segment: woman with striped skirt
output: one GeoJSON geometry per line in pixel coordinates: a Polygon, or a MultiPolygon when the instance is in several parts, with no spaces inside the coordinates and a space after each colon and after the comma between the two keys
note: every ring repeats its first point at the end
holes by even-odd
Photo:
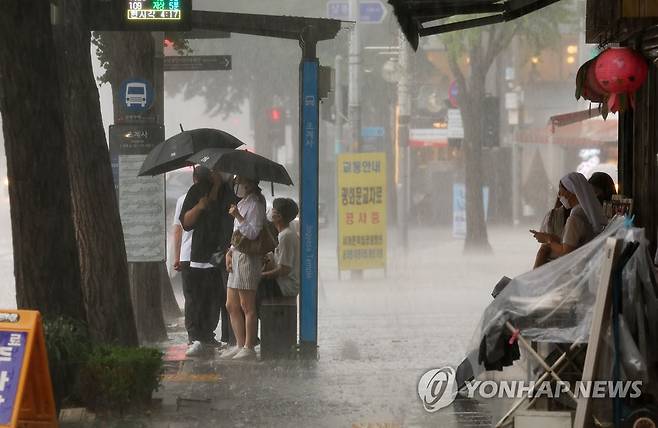
{"type": "MultiPolygon", "coordinates": [[[[255,254],[245,254],[233,247],[228,252],[226,257],[227,269],[229,276],[227,286],[227,300],[226,305],[229,313],[237,344],[235,348],[230,349],[222,354],[222,358],[229,359],[252,359],[256,357],[254,349],[257,334],[256,293],[261,278],[262,266],[262,256],[255,254]]],[[[237,186],[236,195],[242,199],[237,205],[230,208],[229,213],[235,217],[234,226],[234,231],[239,231],[246,239],[253,240],[257,239],[262,229],[266,219],[266,203],[257,182],[243,177],[237,176],[236,181],[237,186]]]]}

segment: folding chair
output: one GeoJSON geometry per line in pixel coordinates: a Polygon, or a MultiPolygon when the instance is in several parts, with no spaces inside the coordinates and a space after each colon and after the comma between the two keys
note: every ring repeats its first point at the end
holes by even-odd
{"type": "MultiPolygon", "coordinates": [[[[513,406],[498,422],[495,426],[500,427],[506,426],[512,422],[512,417],[522,406],[524,411],[533,405],[538,397],[530,397],[539,386],[550,377],[557,382],[564,382],[559,376],[566,367],[568,363],[581,372],[583,370],[575,364],[574,359],[585,349],[585,345],[577,341],[569,346],[566,350],[562,350],[560,344],[556,344],[559,348],[561,353],[555,362],[551,366],[534,348],[519,332],[508,320],[505,325],[515,339],[528,354],[536,360],[543,369],[543,373],[539,376],[535,382],[535,387],[531,388],[527,396],[518,400],[513,406]]],[[[571,390],[566,390],[567,395],[576,403],[576,398],[571,390]]]]}

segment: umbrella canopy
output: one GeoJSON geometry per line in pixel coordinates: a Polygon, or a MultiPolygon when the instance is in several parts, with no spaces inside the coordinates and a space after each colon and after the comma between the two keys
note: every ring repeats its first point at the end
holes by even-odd
{"type": "Polygon", "coordinates": [[[170,138],[154,147],[149,153],[142,166],[138,175],[143,176],[149,175],[151,176],[161,174],[178,169],[193,164],[187,160],[192,155],[206,148],[229,149],[235,149],[244,144],[239,139],[221,130],[206,128],[193,129],[195,130],[184,131],[170,138]]]}
{"type": "Polygon", "coordinates": [[[293,184],[291,179],[286,169],[282,165],[264,157],[245,150],[227,150],[205,149],[189,157],[187,161],[205,166],[211,169],[216,168],[224,172],[230,173],[254,180],[274,182],[289,185],[293,184]]]}

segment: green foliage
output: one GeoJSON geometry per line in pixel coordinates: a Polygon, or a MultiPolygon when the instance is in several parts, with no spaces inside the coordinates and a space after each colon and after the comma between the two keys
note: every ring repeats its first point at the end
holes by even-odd
{"type": "Polygon", "coordinates": [[[99,410],[123,411],[131,407],[136,407],[148,404],[153,391],[158,389],[163,371],[162,353],[156,349],[146,348],[128,348],[113,346],[99,346],[92,351],[85,365],[81,370],[79,389],[82,399],[89,408],[99,410]]]}
{"type": "Polygon", "coordinates": [[[86,325],[76,320],[60,317],[43,321],[50,369],[56,399],[58,406],[67,403],[86,406],[93,409],[113,411],[122,411],[130,407],[148,404],[153,391],[159,387],[163,370],[162,353],[156,349],[146,348],[129,348],[105,345],[94,345],[89,338],[86,325]]]}
{"type": "MultiPolygon", "coordinates": [[[[98,79],[100,83],[109,83],[112,69],[112,63],[110,54],[112,47],[112,40],[111,33],[103,32],[92,32],[91,42],[96,48],[96,54],[101,66],[105,71],[98,79]]],[[[171,43],[176,52],[180,55],[188,55],[193,52],[189,45],[189,41],[182,36],[182,33],[173,33],[167,33],[167,38],[171,43]]]]}
{"type": "Polygon", "coordinates": [[[74,394],[79,372],[82,367],[86,362],[91,349],[91,342],[89,338],[86,325],[79,321],[64,317],[45,319],[43,324],[51,376],[53,384],[55,397],[58,407],[64,401],[71,398],[74,394]]]}
{"type": "MultiPolygon", "coordinates": [[[[524,46],[519,53],[526,58],[520,58],[524,61],[544,49],[558,46],[563,34],[573,34],[584,30],[579,27],[579,18],[584,11],[579,11],[580,4],[573,0],[559,2],[517,19],[504,23],[452,32],[439,36],[446,47],[451,58],[456,61],[468,55],[474,63],[485,58],[472,58],[478,56],[490,55],[487,59],[491,61],[506,48],[514,37],[518,38],[524,46]]],[[[451,18],[451,21],[457,21],[465,18],[461,17],[451,18]]],[[[476,15],[469,18],[479,18],[484,15],[476,15]]],[[[490,64],[482,64],[488,69],[490,64]]]]}

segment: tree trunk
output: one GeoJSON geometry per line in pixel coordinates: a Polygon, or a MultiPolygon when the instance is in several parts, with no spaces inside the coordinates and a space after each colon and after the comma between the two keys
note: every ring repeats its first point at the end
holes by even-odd
{"type": "Polygon", "coordinates": [[[127,263],[122,230],[114,188],[110,160],[101,117],[98,91],[95,84],[90,55],[90,35],[88,23],[88,2],[83,0],[65,0],[60,3],[62,22],[55,30],[58,51],[61,57],[59,73],[62,84],[61,98],[64,108],[64,122],[68,145],[68,159],[71,169],[72,196],[83,288],[91,334],[97,340],[130,346],[138,344],[130,297],[127,263]]]}
{"type": "MultiPolygon", "coordinates": [[[[132,77],[146,78],[155,84],[154,65],[154,41],[150,32],[113,32],[104,34],[109,60],[109,68],[108,73],[113,92],[114,118],[116,123],[121,122],[119,99],[117,95],[123,81],[132,77]]],[[[163,284],[160,276],[161,269],[167,270],[164,262],[142,262],[140,263],[129,263],[131,293],[139,339],[141,343],[163,340],[167,338],[162,305],[162,287],[166,285],[171,289],[170,282],[163,284]]],[[[157,92],[155,103],[163,101],[156,98],[164,95],[157,92]]],[[[168,291],[173,295],[173,289],[168,291]]]]}
{"type": "Polygon", "coordinates": [[[132,287],[131,288],[132,301],[135,302],[134,309],[134,314],[140,343],[152,343],[162,341],[167,339],[165,324],[162,311],[160,288],[160,263],[129,263],[129,268],[132,287]]]}
{"type": "Polygon", "coordinates": [[[470,90],[468,96],[463,98],[461,109],[464,124],[468,124],[464,128],[464,142],[463,146],[465,166],[466,208],[466,223],[467,227],[464,252],[483,252],[487,253],[492,250],[488,240],[488,236],[483,199],[482,154],[482,108],[481,101],[485,96],[485,83],[486,73],[480,73],[474,71],[470,79],[470,90]]]}
{"type": "Polygon", "coordinates": [[[0,71],[3,96],[0,101],[6,150],[13,240],[17,304],[19,308],[39,310],[45,316],[65,315],[81,320],[86,320],[80,283],[80,277],[70,194],[71,188],[66,157],[66,142],[60,98],[60,84],[53,72],[56,68],[55,48],[51,28],[49,2],[36,1],[25,2],[12,1],[4,3],[0,19],[0,37],[4,41],[0,47],[0,71]]]}

